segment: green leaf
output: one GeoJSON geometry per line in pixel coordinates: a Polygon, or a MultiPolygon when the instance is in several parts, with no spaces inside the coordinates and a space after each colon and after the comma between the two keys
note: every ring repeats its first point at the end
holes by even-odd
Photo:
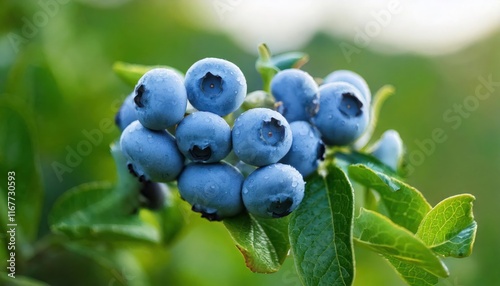
{"type": "Polygon", "coordinates": [[[41,173],[36,150],[36,127],[30,111],[24,102],[19,101],[14,97],[6,95],[0,98],[0,191],[0,204],[2,211],[0,218],[0,228],[5,234],[5,227],[9,228],[8,224],[15,224],[18,247],[18,255],[22,255],[30,250],[29,243],[35,240],[37,236],[44,195],[43,187],[40,179],[41,173]],[[15,209],[15,216],[7,216],[7,209],[15,209]],[[9,179],[9,172],[14,172],[13,176],[9,179]]]}
{"type": "Polygon", "coordinates": [[[350,165],[361,164],[365,165],[371,169],[397,178],[397,174],[390,168],[385,165],[376,158],[368,154],[363,153],[353,150],[346,151],[342,150],[343,151],[338,151],[334,153],[335,159],[338,164],[346,165],[350,165]]]}
{"type": "Polygon", "coordinates": [[[96,248],[95,244],[83,242],[66,242],[63,246],[67,251],[73,254],[89,260],[94,263],[93,267],[98,266],[100,271],[107,272],[110,276],[109,285],[145,285],[147,280],[144,273],[143,268],[139,266],[138,258],[130,249],[117,247],[96,248]]]}
{"type": "Polygon", "coordinates": [[[224,219],[223,223],[229,232],[235,242],[237,247],[243,255],[247,266],[251,271],[261,273],[272,273],[278,271],[283,263],[289,250],[288,227],[288,217],[277,219],[267,219],[257,218],[245,212],[235,217],[224,219]]]}
{"type": "Polygon", "coordinates": [[[381,87],[373,97],[372,102],[370,113],[370,123],[368,127],[361,137],[357,140],[354,144],[355,149],[359,150],[363,150],[367,147],[370,140],[375,130],[377,125],[380,112],[381,109],[386,100],[395,93],[394,87],[390,85],[385,85],[381,87]]]}
{"type": "Polygon", "coordinates": [[[272,64],[280,70],[288,69],[293,68],[299,69],[300,68],[309,61],[309,57],[307,54],[300,52],[290,52],[286,53],[274,56],[271,59],[272,64]]]}
{"type": "Polygon", "coordinates": [[[261,44],[258,48],[259,53],[259,57],[256,62],[256,69],[260,74],[262,78],[263,84],[263,90],[268,93],[270,93],[270,85],[271,81],[275,74],[279,72],[279,68],[275,66],[271,59],[271,53],[269,49],[266,44],[261,44]]]}
{"type": "Polygon", "coordinates": [[[438,277],[419,267],[413,264],[407,263],[391,257],[390,256],[386,256],[387,259],[396,270],[399,274],[409,285],[414,286],[430,286],[438,284],[438,277]]]}
{"type": "Polygon", "coordinates": [[[281,70],[293,68],[299,68],[308,62],[309,58],[307,54],[300,52],[292,52],[281,54],[276,56],[272,56],[270,50],[266,44],[262,44],[258,46],[259,57],[256,63],[256,69],[260,74],[262,78],[263,82],[263,90],[268,93],[270,93],[270,85],[271,81],[275,74],[281,70]]]}
{"type": "Polygon", "coordinates": [[[0,284],[2,285],[15,286],[48,286],[49,284],[43,282],[29,277],[19,275],[15,275],[15,278],[9,277],[7,273],[1,272],[0,273],[0,284]]]}
{"type": "Polygon", "coordinates": [[[417,236],[428,246],[437,253],[446,256],[450,256],[460,258],[469,256],[471,254],[477,227],[477,223],[475,222],[472,210],[475,197],[469,194],[463,194],[447,198],[439,203],[425,216],[418,229],[417,236]]]}
{"type": "Polygon", "coordinates": [[[447,277],[449,274],[445,265],[423,242],[406,229],[395,224],[386,217],[376,212],[364,209],[361,209],[360,215],[355,219],[354,228],[354,238],[359,244],[379,253],[416,266],[420,267],[433,274],[442,277],[447,277]]]}
{"type": "Polygon", "coordinates": [[[164,68],[172,70],[179,74],[182,77],[184,77],[183,73],[176,69],[172,67],[164,65],[158,65],[150,66],[134,64],[118,61],[113,64],[113,71],[126,83],[133,87],[137,84],[138,80],[148,71],[155,68],[164,68]]]}
{"type": "Polygon", "coordinates": [[[416,232],[422,220],[431,209],[430,205],[419,191],[414,188],[395,178],[389,176],[381,172],[371,169],[364,165],[359,164],[349,166],[349,176],[366,187],[376,190],[380,195],[380,199],[388,213],[390,219],[397,224],[404,227],[414,233],[416,232]]]}
{"type": "Polygon", "coordinates": [[[186,224],[186,220],[184,216],[183,208],[185,204],[182,201],[179,196],[174,194],[170,186],[166,200],[166,205],[163,209],[158,212],[158,215],[162,232],[162,243],[166,245],[170,245],[175,239],[178,235],[181,230],[186,224]]]}
{"type": "Polygon", "coordinates": [[[296,268],[301,281],[306,285],[351,285],[354,277],[354,258],[352,240],[353,208],[354,200],[353,189],[344,172],[332,164],[327,169],[328,173],[325,178],[316,173],[307,179],[305,196],[301,204],[291,215],[289,233],[292,251],[294,255],[296,268]]]}
{"type": "Polygon", "coordinates": [[[126,210],[123,205],[122,197],[119,195],[118,190],[108,183],[97,183],[93,182],[78,186],[66,192],[56,203],[50,214],[49,219],[52,231],[56,233],[63,233],[72,238],[81,239],[96,239],[113,241],[118,240],[126,240],[156,243],[160,241],[160,234],[158,230],[154,225],[147,223],[137,214],[126,210]]]}
{"type": "Polygon", "coordinates": [[[49,222],[54,233],[63,233],[73,238],[84,239],[124,240],[159,243],[161,238],[158,223],[144,212],[137,213],[139,202],[139,192],[140,184],[137,179],[130,175],[127,169],[125,160],[117,144],[113,144],[111,150],[117,166],[119,182],[114,186],[110,183],[97,182],[87,183],[76,187],[68,191],[60,197],[49,214],[49,222]]]}

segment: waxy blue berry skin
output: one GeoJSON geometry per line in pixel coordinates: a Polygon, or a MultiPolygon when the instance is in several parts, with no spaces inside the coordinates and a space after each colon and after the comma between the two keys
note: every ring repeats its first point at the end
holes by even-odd
{"type": "Polygon", "coordinates": [[[345,82],[350,84],[357,88],[361,93],[367,105],[370,106],[371,102],[371,93],[368,85],[364,78],[358,74],[352,71],[348,70],[338,70],[333,72],[326,76],[323,83],[325,84],[335,82],[345,82]]]}
{"type": "Polygon", "coordinates": [[[308,122],[304,121],[297,121],[290,123],[293,139],[291,147],[288,153],[279,161],[282,163],[291,165],[301,173],[303,177],[306,177],[317,170],[319,164],[324,158],[325,146],[321,139],[321,135],[317,129],[308,122]]]}
{"type": "Polygon", "coordinates": [[[172,70],[163,68],[155,68],[145,73],[138,82],[135,88],[135,94],[134,98],[135,106],[138,118],[142,125],[149,129],[156,130],[162,130],[175,125],[183,119],[186,110],[187,102],[187,96],[182,77],[176,72],[172,70]]]}
{"type": "Polygon", "coordinates": [[[206,111],[214,113],[220,116],[224,116],[238,109],[243,102],[246,95],[247,87],[246,80],[240,69],[234,64],[226,60],[215,58],[205,58],[194,63],[188,70],[185,77],[185,85],[189,102],[191,103],[193,107],[200,111],[206,111]]]}
{"type": "Polygon", "coordinates": [[[362,96],[360,91],[352,85],[344,82],[336,82],[323,85],[320,88],[320,104],[318,113],[312,119],[313,123],[321,133],[323,142],[328,145],[333,145],[338,146],[347,145],[352,143],[363,134],[369,123],[369,109],[362,96]]]}
{"type": "Polygon", "coordinates": [[[292,143],[292,135],[290,126],[285,118],[279,113],[270,109],[264,108],[255,108],[242,113],[235,121],[232,132],[233,149],[237,157],[242,161],[248,164],[256,166],[262,166],[278,162],[282,158],[286,155],[290,148],[292,143]]]}
{"type": "Polygon", "coordinates": [[[392,169],[392,170],[397,171],[398,167],[403,155],[404,149],[403,142],[398,132],[394,130],[388,130],[383,133],[381,137],[371,148],[370,153],[384,164],[392,169]]]}
{"type": "Polygon", "coordinates": [[[289,123],[300,120],[305,121],[309,121],[311,117],[317,113],[319,101],[319,97],[318,86],[312,77],[307,73],[298,69],[287,69],[277,73],[273,78],[271,82],[271,93],[279,104],[277,110],[287,119],[289,123]]]}
{"type": "Polygon", "coordinates": [[[122,133],[120,139],[121,150],[128,161],[130,171],[142,181],[149,180],[157,182],[167,182],[175,180],[182,170],[184,163],[184,158],[178,149],[174,137],[164,130],[156,131],[145,128],[139,121],[133,121],[122,133]]]}
{"type": "Polygon", "coordinates": [[[231,150],[231,128],[221,116],[208,112],[198,111],[184,118],[177,127],[176,132],[176,141],[180,151],[189,159],[195,162],[212,163],[217,162],[225,158],[231,150]]]}
{"type": "Polygon", "coordinates": [[[278,163],[258,168],[246,178],[243,184],[242,194],[243,202],[249,213],[256,216],[264,218],[276,218],[283,217],[289,214],[298,207],[304,197],[305,183],[301,175],[296,169],[289,165],[278,163]]]}
{"type": "Polygon", "coordinates": [[[234,167],[224,162],[210,164],[190,163],[185,167],[178,180],[178,187],[181,197],[186,201],[191,204],[193,211],[200,212],[202,216],[210,220],[221,220],[225,218],[237,215],[244,210],[241,195],[241,190],[244,178],[242,174],[234,167]]]}
{"type": "Polygon", "coordinates": [[[138,117],[135,108],[134,98],[135,94],[131,92],[131,94],[127,96],[123,103],[118,111],[115,116],[115,123],[120,130],[121,131],[122,131],[131,123],[136,120],[138,120],[138,117]]]}

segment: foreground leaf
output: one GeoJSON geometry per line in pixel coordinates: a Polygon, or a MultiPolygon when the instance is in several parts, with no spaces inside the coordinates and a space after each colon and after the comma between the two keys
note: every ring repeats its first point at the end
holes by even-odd
{"type": "Polygon", "coordinates": [[[355,219],[354,228],[354,237],[357,242],[366,247],[374,251],[394,259],[417,266],[435,275],[446,278],[449,274],[445,265],[425,244],[406,229],[395,224],[386,217],[376,212],[364,209],[362,209],[359,216],[355,219]]]}
{"type": "Polygon", "coordinates": [[[353,206],[354,202],[353,189],[344,172],[340,169],[333,165],[327,168],[328,174],[325,178],[317,174],[310,177],[306,184],[306,194],[299,208],[291,214],[289,231],[291,246],[294,256],[297,271],[302,282],[306,285],[351,285],[354,277],[354,260],[352,240],[353,206]]]}
{"type": "Polygon", "coordinates": [[[158,65],[150,66],[135,64],[127,63],[118,61],[113,64],[113,71],[126,83],[133,87],[137,84],[138,80],[148,71],[155,68],[164,68],[172,70],[179,74],[181,77],[185,77],[180,71],[172,67],[164,65],[158,65]]]}
{"type": "Polygon", "coordinates": [[[444,256],[450,256],[460,258],[469,256],[471,254],[477,227],[472,211],[473,203],[475,197],[469,194],[463,194],[447,198],[436,205],[424,218],[417,232],[417,236],[428,246],[438,253],[444,256]]]}
{"type": "Polygon", "coordinates": [[[438,284],[438,278],[436,275],[432,274],[425,270],[413,264],[407,263],[389,256],[386,256],[387,259],[396,270],[403,279],[411,286],[430,286],[438,284]]]}
{"type": "Polygon", "coordinates": [[[380,195],[381,202],[386,208],[390,219],[397,224],[404,227],[414,233],[416,232],[422,220],[431,209],[430,205],[419,191],[403,182],[395,178],[389,176],[381,172],[373,170],[364,165],[359,164],[349,166],[349,176],[366,187],[376,190],[380,195]]]}
{"type": "Polygon", "coordinates": [[[361,164],[365,165],[371,169],[397,178],[397,174],[390,168],[385,165],[376,158],[368,154],[362,153],[357,151],[351,150],[349,152],[342,150],[343,151],[338,151],[334,153],[335,159],[340,164],[348,165],[346,166],[357,164],[361,164]]]}
{"type": "Polygon", "coordinates": [[[245,212],[239,216],[225,219],[223,222],[235,242],[237,247],[244,256],[247,267],[254,272],[263,273],[272,273],[278,271],[283,263],[286,257],[290,247],[288,236],[288,217],[277,219],[265,219],[257,218],[245,212]]]}

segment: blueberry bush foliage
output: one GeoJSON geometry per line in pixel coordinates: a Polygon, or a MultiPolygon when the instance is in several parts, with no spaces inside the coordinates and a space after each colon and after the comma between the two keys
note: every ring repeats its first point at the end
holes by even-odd
{"type": "MultiPolygon", "coordinates": [[[[305,196],[297,209],[288,216],[275,219],[262,219],[245,212],[235,217],[226,218],[222,222],[244,258],[244,262],[251,271],[261,273],[277,273],[288,255],[292,253],[298,275],[303,285],[351,285],[354,279],[355,267],[354,245],[358,245],[380,254],[409,285],[436,285],[439,279],[448,277],[450,273],[443,261],[444,257],[464,258],[471,254],[477,227],[472,208],[475,197],[469,194],[461,194],[444,199],[435,206],[431,206],[420,191],[404,182],[405,174],[404,161],[395,171],[368,153],[382,104],[394,91],[393,86],[385,86],[373,95],[370,126],[357,142],[349,146],[327,148],[325,159],[316,172],[306,178],[305,196]],[[355,195],[362,198],[355,201],[355,195]]],[[[108,241],[133,241],[169,245],[186,223],[184,218],[187,204],[178,196],[175,183],[169,183],[164,206],[156,212],[142,211],[138,191],[141,183],[130,174],[116,141],[111,147],[111,153],[115,160],[118,173],[118,181],[114,184],[98,182],[88,183],[71,189],[61,197],[51,211],[49,218],[52,232],[64,234],[71,238],[108,241]]],[[[249,93],[242,106],[242,110],[258,107],[274,107],[274,101],[270,93],[270,81],[281,69],[300,68],[308,61],[308,56],[298,51],[272,56],[266,45],[260,45],[256,68],[263,80],[263,89],[249,93]]],[[[117,62],[113,67],[116,73],[132,88],[143,74],[154,67],[117,62]]],[[[232,123],[235,119],[230,115],[224,118],[232,123]]]]}

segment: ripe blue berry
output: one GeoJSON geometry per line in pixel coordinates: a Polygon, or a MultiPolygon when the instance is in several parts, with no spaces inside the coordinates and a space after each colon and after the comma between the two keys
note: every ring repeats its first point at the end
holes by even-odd
{"type": "Polygon", "coordinates": [[[130,171],[138,177],[141,181],[150,180],[158,182],[166,182],[175,180],[183,168],[184,162],[184,158],[177,148],[176,142],[172,135],[164,130],[154,131],[146,128],[138,121],[134,121],[123,131],[120,140],[121,149],[128,162],[130,171]]]}
{"type": "Polygon", "coordinates": [[[320,107],[318,112],[312,119],[313,123],[318,129],[322,136],[322,140],[328,145],[338,145],[338,146],[350,144],[360,137],[367,127],[369,122],[369,110],[359,90],[350,84],[343,82],[336,82],[323,85],[320,88],[320,107]]]}
{"type": "Polygon", "coordinates": [[[362,76],[352,71],[346,70],[338,70],[333,72],[326,76],[324,80],[324,84],[335,82],[345,82],[350,84],[357,88],[361,93],[367,105],[370,106],[371,102],[371,93],[368,85],[362,76]]]}
{"type": "Polygon", "coordinates": [[[239,68],[234,64],[226,60],[215,58],[205,58],[194,63],[188,70],[185,77],[185,85],[189,102],[198,110],[211,112],[221,116],[224,116],[238,109],[243,102],[246,95],[247,86],[245,77],[239,68]]]}
{"type": "Polygon", "coordinates": [[[277,109],[289,122],[301,120],[305,121],[309,121],[311,117],[315,115],[318,109],[319,99],[318,86],[312,77],[307,73],[298,69],[289,69],[278,72],[271,81],[271,92],[277,102],[281,102],[277,109]]]}
{"type": "Polygon", "coordinates": [[[224,218],[234,216],[243,211],[243,205],[241,195],[241,189],[244,178],[242,174],[234,167],[226,163],[222,162],[210,164],[192,163],[187,165],[179,177],[178,182],[178,186],[179,192],[182,198],[192,205],[192,210],[200,213],[209,220],[221,220],[224,218]]]}
{"type": "Polygon", "coordinates": [[[134,100],[138,118],[142,125],[153,130],[162,130],[175,125],[183,119],[186,110],[187,102],[187,96],[182,77],[175,71],[163,68],[155,68],[145,73],[138,82],[135,88],[135,95],[134,100]]]}
{"type": "Polygon", "coordinates": [[[131,94],[127,96],[123,103],[118,111],[115,116],[115,123],[122,132],[130,123],[131,123],[136,120],[138,120],[138,117],[135,109],[134,98],[135,94],[131,92],[131,94]]]}
{"type": "Polygon", "coordinates": [[[292,136],[290,127],[286,119],[279,113],[270,109],[264,108],[255,108],[242,113],[236,120],[233,127],[232,135],[233,149],[238,158],[242,161],[249,164],[257,166],[262,166],[278,162],[290,149],[292,142],[292,136]]]}
{"type": "Polygon", "coordinates": [[[212,163],[217,162],[225,158],[231,150],[231,129],[224,119],[217,115],[212,113],[199,111],[191,114],[183,119],[179,124],[176,130],[176,141],[180,151],[189,159],[195,162],[212,163]]]}
{"type": "Polygon", "coordinates": [[[389,167],[395,171],[397,170],[403,155],[403,143],[401,138],[398,132],[394,130],[388,130],[383,133],[381,137],[373,146],[370,153],[376,158],[389,167]]]}
{"type": "Polygon", "coordinates": [[[243,202],[248,212],[256,216],[266,218],[277,218],[286,216],[296,209],[302,200],[304,196],[305,183],[300,173],[290,165],[278,163],[259,168],[247,177],[244,182],[242,192],[243,202]]]}
{"type": "Polygon", "coordinates": [[[305,121],[297,121],[290,123],[293,139],[291,147],[288,153],[280,161],[280,163],[288,164],[292,166],[296,169],[305,177],[317,170],[320,161],[324,159],[325,147],[321,139],[321,135],[317,129],[309,123],[305,121]]]}
{"type": "Polygon", "coordinates": [[[160,183],[150,181],[146,181],[142,183],[140,191],[140,200],[142,206],[148,209],[154,210],[158,210],[162,209],[165,205],[168,189],[167,185],[160,183]]]}

